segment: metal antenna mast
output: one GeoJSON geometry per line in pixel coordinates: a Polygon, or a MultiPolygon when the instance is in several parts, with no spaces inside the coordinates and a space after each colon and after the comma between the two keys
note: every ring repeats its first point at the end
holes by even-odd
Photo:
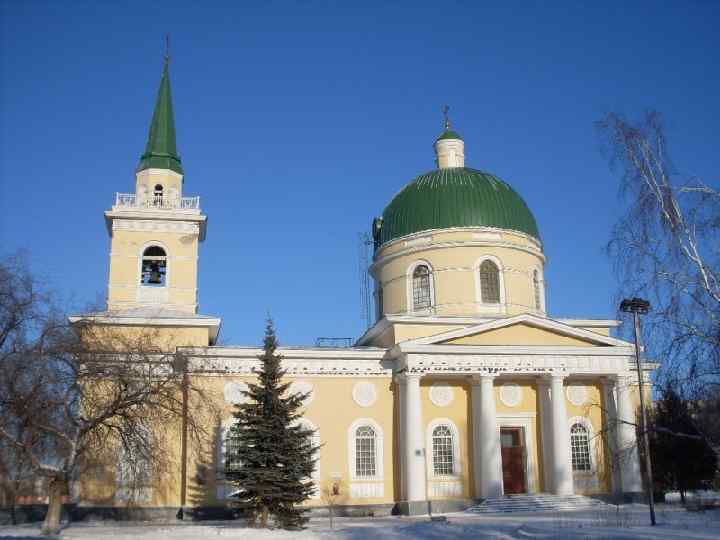
{"type": "Polygon", "coordinates": [[[372,324],[372,308],[369,266],[370,262],[369,249],[373,244],[372,238],[368,232],[358,233],[359,264],[358,271],[358,275],[360,282],[361,308],[361,318],[364,318],[368,329],[372,324]]]}

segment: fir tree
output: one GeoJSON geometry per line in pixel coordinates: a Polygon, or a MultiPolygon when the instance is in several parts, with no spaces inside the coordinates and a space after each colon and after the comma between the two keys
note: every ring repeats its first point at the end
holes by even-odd
{"type": "Polygon", "coordinates": [[[717,472],[717,457],[707,439],[700,433],[694,415],[693,404],[679,395],[670,384],[665,389],[663,398],[655,403],[655,409],[650,419],[649,432],[654,481],[655,485],[663,490],[678,490],[684,504],[686,491],[709,487],[717,472]]]}
{"type": "Polygon", "coordinates": [[[252,512],[252,523],[260,515],[262,527],[268,527],[268,515],[273,515],[277,524],[284,528],[301,528],[308,518],[303,515],[307,511],[297,506],[312,495],[315,488],[311,479],[315,465],[317,448],[312,443],[312,430],[305,429],[297,422],[301,417],[302,404],[307,394],[285,394],[290,384],[281,382],[285,373],[281,368],[281,358],[276,352],[278,344],[272,319],[268,319],[264,340],[264,353],[259,357],[262,361],[257,384],[249,384],[245,394],[249,402],[237,405],[235,414],[236,422],[228,432],[227,441],[226,476],[238,489],[238,498],[241,504],[252,512]]]}

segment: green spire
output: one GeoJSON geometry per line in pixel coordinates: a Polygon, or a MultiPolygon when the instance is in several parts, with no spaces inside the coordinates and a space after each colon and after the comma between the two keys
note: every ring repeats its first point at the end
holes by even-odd
{"type": "Polygon", "coordinates": [[[181,160],[177,152],[175,126],[169,75],[169,56],[166,56],[164,68],[146,147],[137,169],[138,172],[149,168],[169,169],[183,175],[181,160]]]}

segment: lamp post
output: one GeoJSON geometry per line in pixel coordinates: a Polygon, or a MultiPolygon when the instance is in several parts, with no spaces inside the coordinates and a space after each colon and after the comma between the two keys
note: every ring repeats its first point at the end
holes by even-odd
{"type": "Polygon", "coordinates": [[[641,411],[640,420],[640,428],[642,436],[646,483],[648,494],[648,501],[652,526],[656,525],[654,502],[652,474],[652,467],[647,429],[646,411],[644,401],[644,393],[643,389],[644,377],[642,370],[640,356],[641,342],[640,315],[649,313],[650,303],[646,300],[635,297],[631,299],[624,299],[620,305],[620,311],[633,313],[634,323],[635,347],[636,366],[637,370],[639,389],[640,407],[641,411]]]}

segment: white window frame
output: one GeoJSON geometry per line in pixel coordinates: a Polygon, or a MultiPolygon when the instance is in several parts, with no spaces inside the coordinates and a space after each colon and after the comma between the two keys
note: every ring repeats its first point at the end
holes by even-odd
{"type": "Polygon", "coordinates": [[[459,431],[455,423],[450,418],[438,418],[433,420],[428,424],[426,434],[426,466],[428,474],[428,478],[436,480],[456,480],[460,478],[462,471],[462,463],[460,451],[460,436],[459,431]],[[453,460],[453,473],[449,475],[436,475],[434,469],[434,460],[433,431],[440,426],[444,426],[449,428],[452,436],[453,460]]]}
{"type": "Polygon", "coordinates": [[[430,314],[435,312],[436,302],[436,296],[435,275],[433,267],[428,260],[420,259],[410,264],[406,272],[406,300],[407,312],[413,314],[430,314]],[[427,308],[415,309],[414,302],[413,276],[415,269],[419,266],[427,266],[429,273],[430,297],[430,306],[427,308]]]}
{"type": "Polygon", "coordinates": [[[136,284],[139,288],[143,289],[147,288],[168,290],[170,288],[171,278],[171,261],[170,252],[167,247],[163,242],[152,240],[142,245],[140,249],[138,258],[136,284]],[[149,287],[140,283],[140,279],[142,275],[143,256],[146,250],[151,247],[158,247],[164,250],[166,259],[165,285],[162,287],[149,287]]]}
{"type": "Polygon", "coordinates": [[[489,254],[485,254],[476,260],[473,266],[473,273],[475,284],[475,299],[478,312],[484,312],[505,313],[507,310],[507,302],[504,277],[505,269],[500,259],[493,255],[489,254]],[[498,270],[500,299],[500,304],[488,303],[484,303],[482,297],[482,291],[480,275],[480,267],[485,260],[489,260],[497,266],[498,270]]]}
{"type": "Polygon", "coordinates": [[[384,469],[383,465],[384,447],[384,440],[383,431],[379,424],[374,420],[370,418],[362,418],[354,421],[348,429],[348,438],[349,470],[351,481],[379,481],[384,480],[384,469]],[[357,476],[356,471],[356,432],[359,428],[366,426],[371,427],[375,432],[375,476],[357,476]]]}
{"type": "Polygon", "coordinates": [[[590,464],[590,470],[572,470],[573,475],[582,476],[595,476],[597,472],[597,459],[598,441],[592,423],[587,417],[576,416],[568,419],[568,433],[570,438],[568,439],[567,443],[570,447],[570,456],[572,460],[571,435],[570,433],[573,425],[580,424],[584,426],[587,431],[588,437],[588,445],[590,464]]]}
{"type": "Polygon", "coordinates": [[[231,496],[238,491],[225,477],[226,435],[231,428],[237,421],[234,417],[221,423],[218,429],[218,434],[219,440],[217,441],[216,456],[217,464],[215,477],[216,479],[216,496],[217,500],[222,501],[227,499],[231,499],[231,496]]]}
{"type": "MultiPolygon", "coordinates": [[[[149,475],[149,484],[139,487],[126,480],[127,477],[123,470],[128,467],[125,448],[120,444],[118,455],[116,474],[116,483],[115,500],[125,502],[135,502],[146,503],[152,500],[155,477],[152,459],[147,464],[149,475]]],[[[154,437],[151,433],[147,432],[148,438],[152,441],[154,437]]]]}

